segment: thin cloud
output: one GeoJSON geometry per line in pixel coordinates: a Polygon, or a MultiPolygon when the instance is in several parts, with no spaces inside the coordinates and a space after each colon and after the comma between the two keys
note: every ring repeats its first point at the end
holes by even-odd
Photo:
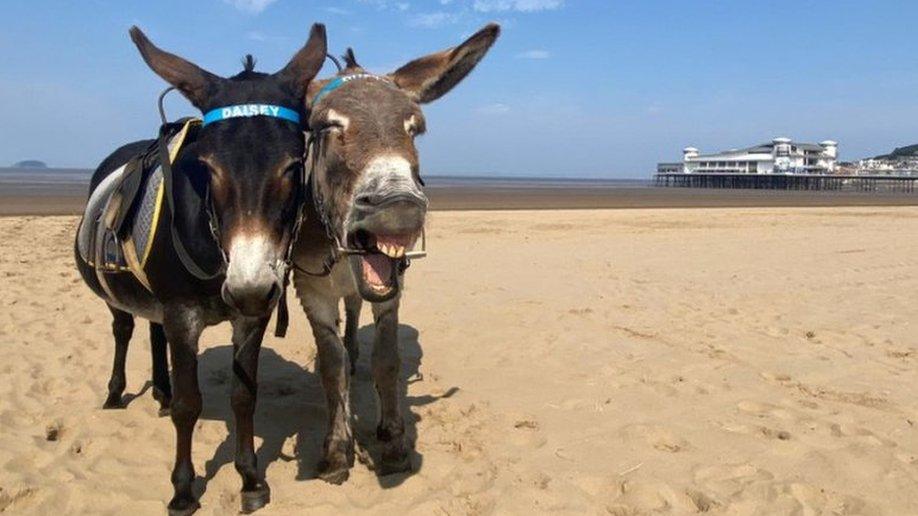
{"type": "Polygon", "coordinates": [[[501,12],[505,11],[534,12],[554,10],[562,8],[564,4],[564,0],[475,0],[473,7],[474,10],[480,12],[501,12]]]}
{"type": "Polygon", "coordinates": [[[511,110],[510,106],[502,103],[495,103],[479,107],[476,111],[480,114],[485,115],[492,115],[490,116],[502,115],[510,112],[511,110]]]}
{"type": "Polygon", "coordinates": [[[459,17],[454,13],[441,11],[430,13],[422,13],[413,15],[408,18],[408,25],[413,27],[433,29],[456,23],[459,17]]]}
{"type": "Polygon", "coordinates": [[[246,13],[257,14],[265,10],[269,6],[277,0],[225,0],[223,1],[233,6],[237,9],[246,13]]]}
{"type": "Polygon", "coordinates": [[[347,16],[352,13],[348,10],[333,6],[329,6],[324,8],[325,12],[335,15],[342,16],[347,16]]]}
{"type": "Polygon", "coordinates": [[[358,0],[359,3],[373,7],[379,10],[394,9],[400,11],[405,11],[410,8],[410,4],[407,2],[395,2],[388,0],[358,0]]]}
{"type": "Polygon", "coordinates": [[[542,60],[547,59],[551,57],[551,53],[549,51],[537,49],[527,50],[529,51],[522,52],[516,55],[517,58],[522,59],[542,60]]]}
{"type": "Polygon", "coordinates": [[[259,42],[263,42],[267,40],[267,36],[263,33],[259,31],[250,31],[246,33],[246,38],[250,40],[259,42]]]}

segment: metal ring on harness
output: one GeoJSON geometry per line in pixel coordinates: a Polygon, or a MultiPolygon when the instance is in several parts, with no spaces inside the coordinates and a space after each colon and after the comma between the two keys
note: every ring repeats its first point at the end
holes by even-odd
{"type": "Polygon", "coordinates": [[[327,52],[326,57],[332,61],[336,67],[339,73],[343,71],[341,64],[337,58],[333,55],[327,52]]]}
{"type": "Polygon", "coordinates": [[[158,99],[158,108],[162,124],[163,125],[167,125],[168,121],[164,108],[164,99],[166,95],[176,88],[170,86],[163,91],[160,95],[158,99]]]}

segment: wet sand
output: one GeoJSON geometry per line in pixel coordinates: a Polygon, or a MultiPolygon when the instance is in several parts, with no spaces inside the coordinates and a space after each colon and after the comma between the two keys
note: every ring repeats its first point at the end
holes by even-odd
{"type": "MultiPolygon", "coordinates": [[[[415,441],[414,473],[378,478],[371,469],[376,408],[369,363],[373,330],[365,306],[360,331],[361,357],[352,386],[356,436],[371,458],[357,464],[345,486],[329,486],[315,478],[326,416],[321,384],[315,372],[315,348],[304,316],[291,298],[291,328],[286,340],[267,336],[261,357],[256,428],[258,455],[272,489],[272,502],[261,514],[343,513],[424,515],[433,514],[823,514],[918,515],[918,345],[914,339],[918,315],[918,208],[867,208],[861,207],[544,211],[446,211],[431,213],[428,231],[430,256],[411,265],[402,306],[400,333],[408,433],[415,441]]],[[[149,388],[150,364],[146,325],[138,324],[128,356],[128,408],[102,411],[113,352],[109,313],[80,281],[71,259],[76,217],[4,217],[0,219],[0,346],[0,512],[15,514],[163,514],[171,491],[169,473],[174,454],[174,430],[168,418],[160,418],[149,388]]],[[[205,331],[201,343],[199,372],[205,407],[193,439],[202,515],[237,513],[239,478],[232,465],[233,429],[229,399],[231,352],[228,324],[205,331]]]]}
{"type": "MultiPolygon", "coordinates": [[[[918,206],[918,194],[851,192],[815,192],[760,190],[732,190],[612,186],[536,188],[507,185],[487,187],[451,186],[430,186],[425,189],[431,199],[431,209],[439,211],[494,210],[585,209],[760,207],[897,206],[918,206]]],[[[24,187],[13,189],[7,187],[0,189],[0,216],[33,215],[74,215],[82,213],[86,198],[85,187],[76,184],[63,187],[24,187]]]]}

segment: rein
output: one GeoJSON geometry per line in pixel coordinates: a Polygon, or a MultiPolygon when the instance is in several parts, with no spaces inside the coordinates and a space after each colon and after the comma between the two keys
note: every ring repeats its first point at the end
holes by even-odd
{"type": "Polygon", "coordinates": [[[187,250],[175,227],[175,209],[173,191],[173,171],[170,158],[168,144],[168,123],[163,104],[165,96],[175,88],[170,86],[160,94],[158,101],[158,107],[162,123],[157,140],[161,168],[163,176],[164,194],[170,213],[170,232],[173,246],[180,261],[187,271],[198,279],[204,281],[210,281],[224,274],[227,262],[226,253],[220,242],[212,200],[209,188],[205,202],[205,209],[212,238],[223,260],[219,267],[212,273],[205,272],[187,250]]]}
{"type": "Polygon", "coordinates": [[[306,143],[306,159],[309,163],[309,170],[306,182],[306,188],[312,200],[314,209],[330,243],[330,253],[323,259],[321,272],[308,271],[291,259],[292,266],[304,274],[315,277],[323,277],[329,275],[340,257],[338,250],[341,246],[340,241],[329,220],[324,201],[319,192],[318,184],[315,178],[319,151],[319,138],[310,130],[306,143]]]}

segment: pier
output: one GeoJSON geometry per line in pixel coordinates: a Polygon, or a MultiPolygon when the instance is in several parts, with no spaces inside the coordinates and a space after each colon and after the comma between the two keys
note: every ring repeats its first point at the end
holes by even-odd
{"type": "Polygon", "coordinates": [[[679,173],[659,173],[654,175],[654,186],[665,187],[730,189],[794,190],[803,191],[849,191],[915,193],[918,177],[898,176],[827,175],[823,174],[779,174],[679,173]]]}

